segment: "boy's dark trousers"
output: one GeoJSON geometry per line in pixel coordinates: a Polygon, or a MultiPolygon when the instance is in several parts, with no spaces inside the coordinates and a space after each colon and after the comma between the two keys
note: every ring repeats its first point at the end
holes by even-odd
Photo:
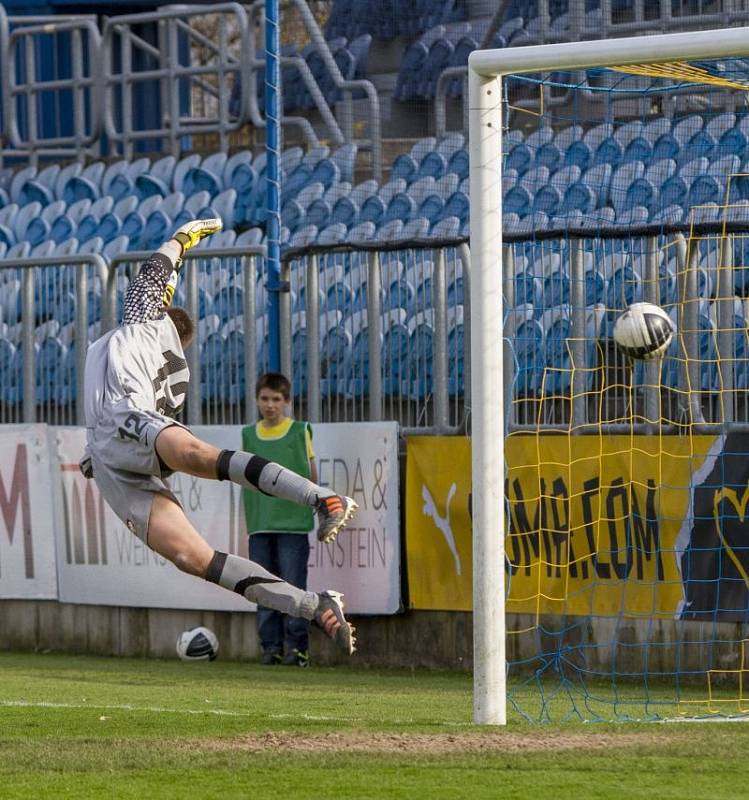
{"type": "MultiPolygon", "coordinates": [[[[302,533],[256,533],[249,536],[249,555],[251,559],[279,577],[298,588],[306,589],[310,547],[308,536],[302,533]]],[[[256,621],[258,634],[263,652],[283,654],[284,650],[287,654],[296,649],[302,652],[307,652],[309,643],[309,621],[302,618],[289,617],[271,609],[258,606],[256,621]]]]}

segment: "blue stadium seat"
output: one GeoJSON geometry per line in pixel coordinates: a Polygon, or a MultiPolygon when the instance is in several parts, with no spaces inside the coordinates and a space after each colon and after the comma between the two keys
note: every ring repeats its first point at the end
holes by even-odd
{"type": "Polygon", "coordinates": [[[378,226],[384,216],[386,209],[385,205],[381,199],[375,195],[366,199],[362,205],[357,221],[358,225],[365,222],[371,222],[378,226]]]}
{"type": "Polygon", "coordinates": [[[625,211],[638,206],[643,206],[649,208],[654,207],[658,193],[656,188],[653,183],[644,177],[640,177],[635,179],[629,186],[626,191],[625,199],[622,205],[622,210],[625,211]]]}
{"type": "Polygon", "coordinates": [[[159,159],[150,166],[149,170],[136,176],[134,183],[136,193],[140,200],[155,195],[164,197],[169,194],[177,161],[174,156],[169,155],[159,159]]]}
{"type": "Polygon", "coordinates": [[[34,177],[29,179],[23,183],[18,193],[18,203],[22,206],[32,202],[38,202],[44,207],[53,202],[55,198],[54,191],[55,184],[61,170],[59,165],[53,164],[45,168],[34,177]]]}
{"type": "MultiPolygon", "coordinates": [[[[223,182],[223,175],[228,159],[227,154],[223,152],[218,152],[205,157],[200,165],[190,169],[186,172],[183,182],[182,191],[186,196],[190,196],[198,192],[207,191],[212,197],[220,193],[224,187],[223,182]]],[[[232,188],[231,185],[225,188],[232,188]]]]}
{"type": "Polygon", "coordinates": [[[683,206],[688,196],[688,188],[684,180],[679,176],[675,176],[665,181],[661,187],[658,199],[658,211],[672,206],[683,206]]]}
{"type": "Polygon", "coordinates": [[[382,378],[383,392],[387,395],[399,395],[405,393],[408,370],[409,330],[403,323],[391,323],[384,332],[382,347],[382,378]]]}
{"type": "Polygon", "coordinates": [[[65,202],[61,200],[51,202],[45,207],[40,216],[33,218],[27,228],[25,237],[33,247],[45,240],[49,239],[52,227],[55,221],[65,212],[66,206],[65,202]]]}
{"type": "Polygon", "coordinates": [[[665,133],[658,138],[654,144],[651,159],[652,163],[662,159],[670,159],[677,160],[681,149],[681,145],[671,133],[665,133]]]}
{"type": "Polygon", "coordinates": [[[431,223],[429,219],[418,216],[409,221],[402,229],[401,236],[404,240],[417,239],[423,239],[427,237],[431,223]]]}
{"type": "Polygon", "coordinates": [[[533,211],[539,211],[551,216],[556,214],[562,203],[562,198],[558,189],[550,184],[539,188],[534,195],[532,206],[533,211]]]}
{"type": "Polygon", "coordinates": [[[596,193],[588,183],[578,182],[570,185],[565,192],[561,204],[558,209],[560,214],[569,214],[575,211],[579,211],[583,214],[589,214],[594,210],[598,202],[596,193]]]}
{"type": "Polygon", "coordinates": [[[204,402],[223,400],[228,396],[229,377],[223,363],[224,351],[224,339],[219,332],[215,332],[208,335],[202,344],[200,363],[201,397],[204,402]]]}
{"type": "Polygon", "coordinates": [[[593,165],[605,163],[611,164],[613,168],[616,167],[622,162],[623,152],[621,146],[617,139],[613,136],[609,136],[600,143],[594,154],[593,165]]]}
{"type": "Polygon", "coordinates": [[[530,212],[532,204],[532,198],[528,190],[520,186],[515,186],[508,192],[503,201],[503,214],[517,214],[518,217],[523,218],[530,212]]]}
{"type": "Polygon", "coordinates": [[[351,228],[356,222],[359,216],[360,208],[347,196],[337,200],[330,213],[330,218],[333,223],[343,223],[347,228],[351,228]]]}
{"type": "Polygon", "coordinates": [[[23,355],[20,347],[16,348],[7,338],[0,337],[0,398],[5,405],[17,405],[23,400],[23,355]]]}
{"type": "Polygon", "coordinates": [[[652,161],[653,153],[653,147],[651,143],[643,137],[636,137],[629,142],[622,156],[621,162],[624,163],[632,161],[638,161],[647,164],[652,161]]]}
{"type": "Polygon", "coordinates": [[[723,188],[714,177],[707,175],[700,175],[693,180],[689,190],[686,202],[687,207],[691,207],[708,203],[717,203],[722,202],[724,193],[723,188]]]}
{"type": "Polygon", "coordinates": [[[345,241],[347,228],[341,223],[334,223],[326,227],[318,233],[317,243],[323,245],[333,245],[345,241]]]}
{"type": "Polygon", "coordinates": [[[19,209],[17,203],[12,203],[0,209],[0,239],[6,246],[11,247],[16,241],[14,229],[14,221],[19,209]]]}
{"type": "Polygon", "coordinates": [[[26,233],[31,221],[41,215],[42,209],[41,203],[34,201],[20,208],[13,218],[13,231],[16,241],[20,242],[26,239],[26,233]]]}
{"type": "MultiPolygon", "coordinates": [[[[354,170],[358,149],[355,144],[345,144],[336,149],[331,158],[332,161],[338,169],[338,180],[349,182],[353,181],[354,170]]],[[[371,37],[359,37],[362,39],[366,38],[371,41],[371,37]]]]}
{"type": "Polygon", "coordinates": [[[434,225],[430,232],[430,236],[436,238],[454,238],[458,237],[460,229],[460,220],[453,216],[443,217],[443,218],[434,225]]]}
{"type": "Polygon", "coordinates": [[[346,240],[351,243],[370,241],[374,239],[376,228],[375,224],[371,222],[364,222],[353,226],[348,232],[346,240]]]}
{"type": "MultiPolygon", "coordinates": [[[[184,224],[194,219],[199,218],[203,209],[209,206],[211,199],[210,193],[206,191],[202,191],[194,194],[186,199],[182,208],[173,221],[173,226],[175,230],[184,224]]],[[[128,209],[128,213],[135,209],[128,209]]],[[[117,207],[115,207],[115,213],[117,213],[117,207]]],[[[235,217],[236,215],[236,205],[235,207],[235,217]]],[[[117,216],[123,216],[121,213],[117,216]]]]}
{"type": "Polygon", "coordinates": [[[544,331],[539,321],[532,318],[526,318],[518,324],[510,341],[513,348],[515,365],[514,392],[515,397],[525,397],[537,395],[542,388],[545,360],[544,331]]]}
{"type": "Polygon", "coordinates": [[[593,165],[593,153],[589,145],[583,141],[575,141],[570,144],[564,154],[563,163],[566,166],[577,166],[582,170],[587,169],[593,165]]]}
{"type": "Polygon", "coordinates": [[[399,220],[405,224],[415,213],[417,209],[413,200],[407,193],[398,193],[392,197],[388,205],[382,220],[382,225],[394,220],[399,220]]]}
{"type": "Polygon", "coordinates": [[[83,170],[80,175],[72,175],[66,182],[62,190],[62,199],[69,205],[81,199],[89,199],[93,202],[101,196],[101,185],[106,166],[103,162],[95,162],[83,170]]]}
{"type": "Polygon", "coordinates": [[[319,230],[328,225],[331,218],[332,211],[329,205],[323,199],[319,199],[312,202],[307,209],[304,220],[307,225],[315,225],[319,230]]]}
{"type": "MultiPolygon", "coordinates": [[[[111,196],[104,196],[93,203],[86,214],[80,220],[74,232],[77,239],[84,242],[95,236],[104,217],[113,211],[114,201],[111,196]]],[[[161,200],[161,195],[156,195],[156,200],[161,200]]]]}
{"type": "Polygon", "coordinates": [[[461,191],[458,190],[448,197],[441,215],[442,219],[452,216],[458,218],[462,224],[466,222],[469,216],[470,204],[469,198],[461,191]]]}

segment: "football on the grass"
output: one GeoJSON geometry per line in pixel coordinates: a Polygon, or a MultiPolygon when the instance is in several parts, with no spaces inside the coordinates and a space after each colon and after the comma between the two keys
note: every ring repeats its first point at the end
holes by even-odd
{"type": "Polygon", "coordinates": [[[210,629],[201,626],[182,632],[178,638],[176,648],[179,658],[185,661],[214,660],[217,656],[219,645],[217,637],[210,629]]]}
{"type": "Polygon", "coordinates": [[[631,358],[647,360],[657,358],[663,355],[669,346],[676,331],[675,323],[661,307],[647,302],[639,302],[628,306],[615,322],[613,336],[619,349],[631,358]]]}

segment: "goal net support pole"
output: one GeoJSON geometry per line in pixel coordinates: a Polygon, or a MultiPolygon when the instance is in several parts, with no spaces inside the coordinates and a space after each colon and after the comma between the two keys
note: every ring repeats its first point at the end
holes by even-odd
{"type": "Polygon", "coordinates": [[[504,451],[504,393],[512,388],[503,384],[502,235],[502,77],[512,74],[620,66],[749,55],[749,27],[493,50],[476,50],[469,56],[469,98],[470,200],[472,274],[471,287],[471,331],[473,570],[474,674],[474,721],[478,724],[503,725],[506,721],[505,593],[504,451]]]}

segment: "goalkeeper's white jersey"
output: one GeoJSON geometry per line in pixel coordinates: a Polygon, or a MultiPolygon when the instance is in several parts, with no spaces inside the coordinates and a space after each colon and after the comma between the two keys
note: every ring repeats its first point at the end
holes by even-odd
{"type": "Polygon", "coordinates": [[[184,404],[189,378],[189,372],[178,333],[172,321],[164,312],[164,290],[173,273],[173,265],[163,254],[155,253],[143,266],[136,279],[132,282],[125,299],[124,324],[96,340],[88,349],[84,376],[86,428],[95,428],[105,414],[107,408],[127,400],[137,409],[174,417],[184,404]]]}
{"type": "Polygon", "coordinates": [[[189,377],[189,372],[177,331],[170,318],[165,315],[162,319],[122,326],[106,334],[90,346],[87,354],[85,372],[85,408],[86,426],[93,429],[101,419],[104,408],[127,399],[138,409],[175,417],[184,403],[189,377]]]}

